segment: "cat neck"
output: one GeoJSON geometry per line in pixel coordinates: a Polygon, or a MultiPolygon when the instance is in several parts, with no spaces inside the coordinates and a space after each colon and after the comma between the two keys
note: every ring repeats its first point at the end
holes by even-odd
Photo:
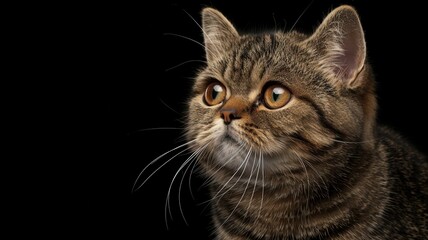
{"type": "Polygon", "coordinates": [[[236,184],[231,188],[225,188],[221,191],[218,189],[225,185],[217,184],[212,184],[211,189],[214,197],[213,202],[214,220],[220,230],[229,232],[240,231],[247,231],[247,235],[252,235],[256,238],[269,235],[288,236],[298,236],[315,237],[333,230],[337,233],[339,228],[349,228],[353,223],[348,219],[358,219],[368,213],[375,212],[383,209],[387,200],[386,179],[385,172],[379,169],[385,169],[385,163],[379,160],[379,158],[370,154],[366,154],[358,158],[348,158],[347,165],[337,166],[330,171],[336,174],[320,173],[309,167],[305,169],[292,171],[287,175],[265,175],[263,181],[229,181],[236,184]]]}

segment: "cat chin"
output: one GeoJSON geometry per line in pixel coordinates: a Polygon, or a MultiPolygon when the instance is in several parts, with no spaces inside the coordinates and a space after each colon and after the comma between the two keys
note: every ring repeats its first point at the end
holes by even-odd
{"type": "Polygon", "coordinates": [[[288,169],[301,168],[298,157],[290,151],[290,152],[285,148],[271,144],[262,149],[258,146],[253,146],[239,135],[239,125],[235,125],[233,122],[229,125],[225,125],[222,119],[217,119],[210,130],[212,133],[212,140],[209,149],[213,154],[212,156],[217,165],[232,170],[233,172],[238,171],[237,175],[242,175],[241,177],[247,178],[258,169],[263,169],[265,174],[275,173],[284,169],[288,169]]]}
{"type": "Polygon", "coordinates": [[[253,173],[258,169],[262,169],[266,174],[278,172],[279,169],[290,168],[294,168],[295,163],[298,162],[295,155],[286,153],[276,154],[267,154],[260,150],[256,150],[248,146],[242,147],[242,143],[236,140],[232,137],[226,136],[220,142],[213,155],[216,162],[220,165],[233,170],[239,171],[239,176],[243,169],[244,170],[243,175],[247,177],[253,172],[253,173]]]}

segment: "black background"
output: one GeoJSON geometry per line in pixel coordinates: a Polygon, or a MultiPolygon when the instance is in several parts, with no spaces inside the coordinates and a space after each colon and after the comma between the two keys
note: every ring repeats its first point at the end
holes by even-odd
{"type": "MultiPolygon", "coordinates": [[[[200,24],[200,11],[205,6],[215,7],[224,13],[240,31],[254,31],[268,29],[295,29],[309,33],[317,26],[331,9],[342,4],[349,4],[355,6],[360,15],[366,37],[369,61],[373,67],[377,78],[380,110],[378,116],[379,121],[399,131],[422,151],[427,152],[424,137],[427,133],[426,98],[427,43],[423,35],[428,21],[422,8],[417,1],[390,1],[384,4],[374,3],[376,1],[307,1],[225,1],[171,1],[152,3],[127,4],[103,2],[79,7],[72,17],[78,25],[74,26],[74,41],[79,44],[79,60],[75,67],[86,72],[78,77],[83,82],[82,87],[91,98],[80,120],[88,124],[89,129],[80,136],[89,154],[84,154],[84,186],[78,190],[83,206],[79,226],[95,237],[111,236],[120,239],[210,239],[211,226],[209,218],[209,208],[202,202],[208,199],[206,187],[201,187],[203,180],[196,174],[192,175],[191,189],[194,197],[190,194],[187,173],[181,192],[181,201],[183,212],[188,224],[182,219],[178,202],[178,191],[182,174],[178,176],[172,187],[171,200],[172,218],[167,218],[169,229],[167,229],[164,216],[165,200],[172,178],[186,157],[178,157],[161,169],[139,190],[132,194],[132,187],[140,171],[156,157],[182,143],[183,130],[146,130],[153,127],[182,128],[186,102],[196,71],[203,63],[195,61],[170,69],[175,66],[190,60],[204,61],[204,49],[196,43],[170,34],[178,34],[202,43],[201,31],[193,19],[200,24]],[[298,19],[307,6],[307,11],[298,19]]],[[[142,175],[143,179],[149,176],[159,164],[142,175]]]]}

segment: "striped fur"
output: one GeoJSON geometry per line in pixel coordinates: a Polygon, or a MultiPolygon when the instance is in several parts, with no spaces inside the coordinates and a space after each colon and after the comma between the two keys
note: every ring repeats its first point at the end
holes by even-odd
{"type": "Polygon", "coordinates": [[[191,147],[195,150],[204,148],[203,158],[197,159],[201,168],[210,181],[212,211],[217,239],[421,239],[428,237],[428,165],[426,159],[396,134],[376,124],[376,108],[375,83],[370,65],[366,61],[364,35],[356,12],[352,7],[342,6],[330,13],[316,31],[310,36],[295,32],[280,32],[240,35],[229,21],[218,11],[208,8],[203,10],[203,27],[208,64],[197,76],[193,89],[193,96],[189,101],[187,128],[187,138],[194,141],[191,147]],[[266,107],[261,96],[265,85],[273,81],[291,90],[292,98],[284,107],[273,110],[266,107]],[[210,107],[203,101],[205,89],[212,81],[218,81],[225,86],[227,93],[223,103],[210,107]],[[227,104],[241,110],[238,117],[228,125],[222,119],[222,107],[227,104]]]}

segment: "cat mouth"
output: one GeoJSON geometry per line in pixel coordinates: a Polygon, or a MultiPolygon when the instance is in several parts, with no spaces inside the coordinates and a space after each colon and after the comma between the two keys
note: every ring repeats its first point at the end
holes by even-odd
{"type": "Polygon", "coordinates": [[[238,141],[232,136],[228,133],[226,133],[223,138],[223,141],[228,142],[232,142],[237,143],[238,141]]]}
{"type": "Polygon", "coordinates": [[[239,130],[234,126],[229,125],[224,128],[223,131],[222,137],[219,138],[220,142],[224,142],[223,143],[232,145],[237,146],[247,145],[247,141],[244,139],[242,137],[239,130]]]}
{"type": "Polygon", "coordinates": [[[234,134],[234,129],[227,127],[225,130],[222,138],[221,141],[223,141],[227,143],[232,143],[236,144],[240,142],[241,142],[239,138],[234,134]]]}

